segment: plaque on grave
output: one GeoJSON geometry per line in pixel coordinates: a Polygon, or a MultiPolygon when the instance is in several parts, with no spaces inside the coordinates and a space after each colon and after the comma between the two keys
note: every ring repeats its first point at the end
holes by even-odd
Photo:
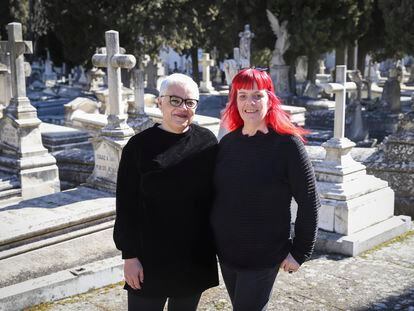
{"type": "Polygon", "coordinates": [[[99,142],[95,152],[95,169],[96,177],[99,178],[112,180],[116,180],[120,156],[118,152],[112,148],[108,142],[104,140],[104,141],[99,142]]]}
{"type": "Polygon", "coordinates": [[[17,129],[13,127],[10,123],[6,122],[3,126],[0,126],[0,133],[1,131],[0,141],[1,143],[6,145],[7,146],[17,148],[18,146],[18,134],[17,129]]]}

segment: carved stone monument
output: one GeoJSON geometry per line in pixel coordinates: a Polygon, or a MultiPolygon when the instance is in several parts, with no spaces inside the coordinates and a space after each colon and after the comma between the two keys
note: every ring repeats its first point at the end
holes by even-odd
{"type": "Polygon", "coordinates": [[[267,9],[267,16],[271,25],[273,31],[277,38],[274,49],[271,62],[270,74],[272,78],[274,85],[276,94],[281,97],[287,97],[291,94],[289,80],[289,66],[285,62],[283,56],[290,46],[289,36],[287,28],[287,21],[285,21],[280,24],[276,16],[267,9]]]}
{"type": "Polygon", "coordinates": [[[355,161],[349,153],[356,144],[344,137],[345,119],[346,75],[346,66],[336,66],[336,83],[328,83],[323,85],[326,92],[335,94],[336,100],[334,128],[334,137],[329,140],[322,145],[326,151],[325,160],[315,165],[315,171],[318,183],[319,193],[321,197],[321,207],[319,223],[319,228],[326,231],[321,231],[318,238],[317,247],[323,250],[354,256],[383,242],[391,239],[411,229],[411,218],[406,216],[394,216],[394,193],[387,182],[371,175],[367,175],[365,166],[355,161]]]}
{"type": "Polygon", "coordinates": [[[26,88],[24,66],[24,53],[32,53],[32,43],[28,41],[23,41],[22,32],[22,25],[19,23],[9,23],[7,27],[8,33],[8,41],[0,41],[1,50],[10,52],[10,64],[12,93],[12,97],[9,105],[6,109],[3,117],[0,121],[0,170],[12,174],[19,175],[22,199],[27,199],[49,194],[60,191],[60,186],[57,167],[55,158],[48,153],[47,149],[43,146],[39,127],[41,122],[37,117],[36,109],[32,106],[26,95],[26,88]]]}
{"type": "Polygon", "coordinates": [[[202,58],[200,62],[202,66],[202,80],[200,83],[200,92],[203,93],[210,93],[214,92],[214,88],[210,79],[210,66],[214,66],[214,60],[210,59],[210,57],[209,53],[203,53],[203,54],[202,58]]]}
{"type": "Polygon", "coordinates": [[[107,119],[107,125],[102,129],[99,137],[93,138],[91,140],[94,149],[95,161],[94,171],[87,181],[87,184],[98,189],[113,192],[116,190],[116,182],[118,167],[122,151],[129,138],[134,135],[134,131],[126,122],[127,117],[124,111],[124,106],[121,96],[122,87],[121,78],[121,68],[134,68],[136,61],[135,56],[127,54],[120,54],[119,41],[119,32],[110,30],[105,33],[106,45],[106,54],[97,54],[93,55],[92,60],[93,65],[97,67],[107,67],[109,94],[109,113],[107,119]]]}
{"type": "Polygon", "coordinates": [[[239,33],[240,41],[239,45],[240,53],[240,57],[245,60],[246,64],[246,68],[250,67],[251,49],[251,42],[252,38],[254,38],[255,34],[250,30],[250,26],[251,25],[247,24],[244,27],[244,31],[243,31],[239,33]]]}

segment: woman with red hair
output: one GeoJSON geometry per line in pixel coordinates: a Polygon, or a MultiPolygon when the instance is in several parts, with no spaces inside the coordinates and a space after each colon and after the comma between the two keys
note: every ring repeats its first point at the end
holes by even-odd
{"type": "Polygon", "coordinates": [[[319,200],[315,185],[315,178],[312,166],[303,144],[305,130],[292,124],[287,114],[282,110],[280,101],[275,95],[272,81],[267,72],[256,69],[243,69],[233,79],[228,103],[223,115],[222,123],[230,132],[221,139],[219,146],[214,177],[215,189],[215,199],[211,220],[219,259],[223,276],[234,310],[266,310],[274,282],[279,268],[289,273],[296,272],[304,261],[311,256],[316,238],[319,200]],[[290,235],[291,215],[290,205],[293,196],[298,204],[298,209],[293,240],[290,235]]]}

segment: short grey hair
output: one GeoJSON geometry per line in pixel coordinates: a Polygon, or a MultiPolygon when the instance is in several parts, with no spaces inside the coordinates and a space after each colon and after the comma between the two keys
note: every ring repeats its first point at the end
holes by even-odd
{"type": "Polygon", "coordinates": [[[193,99],[199,99],[199,89],[197,83],[190,77],[184,74],[178,73],[173,73],[163,80],[160,87],[160,96],[165,95],[168,89],[171,85],[178,85],[183,87],[189,90],[194,94],[196,98],[193,99]]]}

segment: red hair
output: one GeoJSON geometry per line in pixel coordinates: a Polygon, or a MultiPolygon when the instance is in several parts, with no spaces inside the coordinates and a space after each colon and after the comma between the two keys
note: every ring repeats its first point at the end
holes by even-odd
{"type": "Polygon", "coordinates": [[[273,83],[268,73],[257,69],[243,69],[233,78],[231,88],[229,95],[229,100],[222,114],[222,121],[223,125],[227,130],[232,131],[243,126],[244,123],[239,113],[237,106],[237,94],[239,89],[253,89],[256,83],[258,90],[266,90],[268,95],[268,111],[265,117],[266,125],[278,133],[284,135],[288,134],[298,136],[304,141],[303,135],[308,134],[308,131],[300,127],[295,126],[290,120],[289,114],[282,109],[280,99],[275,95],[273,83]]]}

